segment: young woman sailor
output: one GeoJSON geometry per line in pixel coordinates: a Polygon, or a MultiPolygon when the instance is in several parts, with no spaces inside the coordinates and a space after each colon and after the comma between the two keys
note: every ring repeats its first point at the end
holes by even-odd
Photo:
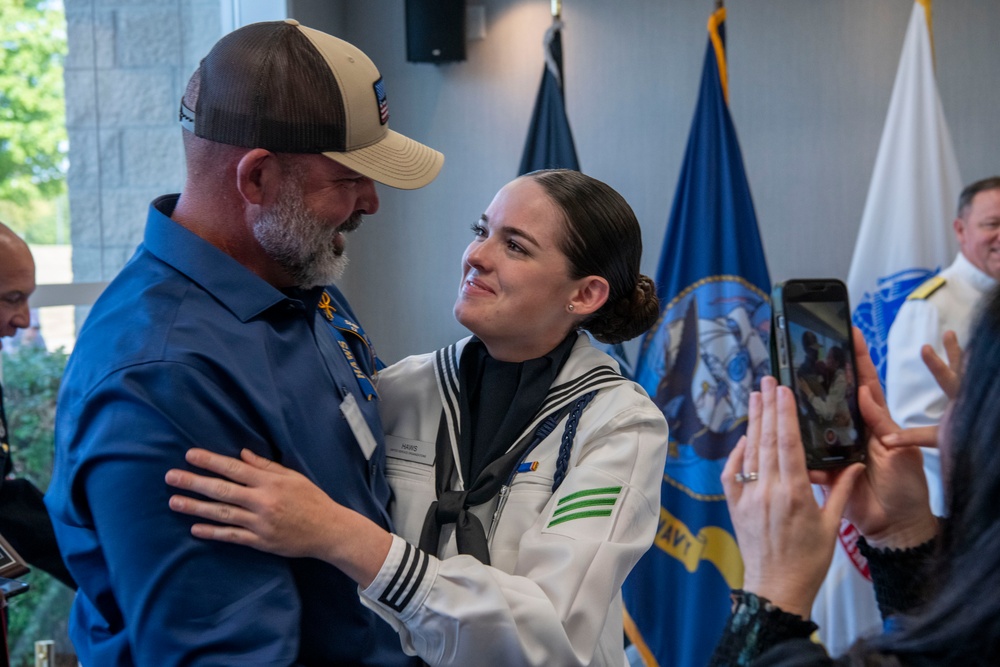
{"type": "Polygon", "coordinates": [[[194,524],[195,536],[251,546],[286,556],[312,556],[334,564],[359,583],[362,599],[398,631],[403,647],[432,665],[624,665],[621,583],[653,539],[659,516],[659,490],[668,437],[664,417],[639,386],[620,376],[616,362],[592,346],[582,328],[604,342],[618,342],[639,335],[656,321],[659,310],[652,280],[639,274],[640,228],[628,204],[611,187],[577,172],[557,170],[531,173],[506,185],[473,227],[474,238],[464,255],[455,317],[475,335],[436,352],[407,358],[382,372],[378,379],[396,531],[393,535],[334,502],[301,475],[245,451],[240,462],[201,450],[190,450],[188,463],[232,479],[233,483],[174,469],[166,475],[169,484],[213,499],[206,502],[178,494],[170,500],[173,510],[226,524],[194,524]]]}

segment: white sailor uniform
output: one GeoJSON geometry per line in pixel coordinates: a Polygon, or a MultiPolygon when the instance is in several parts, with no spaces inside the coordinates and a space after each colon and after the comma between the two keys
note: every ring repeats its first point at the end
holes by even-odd
{"type": "MultiPolygon", "coordinates": [[[[442,423],[457,462],[459,400],[458,361],[468,338],[435,353],[410,357],[381,372],[379,387],[388,454],[387,474],[395,495],[391,511],[396,529],[389,555],[373,583],[361,592],[363,601],[398,630],[404,650],[421,655],[430,665],[560,665],[624,665],[621,586],[626,576],[652,542],[659,521],[661,481],[667,446],[667,422],[641,387],[619,375],[617,364],[581,334],[551,387],[541,411],[524,433],[532,433],[543,419],[597,388],[598,392],[580,413],[568,459],[558,465],[567,416],[526,456],[497,498],[470,510],[481,520],[488,538],[490,566],[457,552],[454,524],[443,527],[437,555],[417,549],[427,509],[435,499],[435,443],[442,423]],[[566,471],[557,490],[551,489],[561,467],[566,471]]],[[[452,489],[463,489],[459,465],[452,489]]]]}

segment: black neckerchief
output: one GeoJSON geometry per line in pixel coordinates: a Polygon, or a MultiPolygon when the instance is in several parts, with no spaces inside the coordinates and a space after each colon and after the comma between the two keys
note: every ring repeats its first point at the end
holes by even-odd
{"type": "Polygon", "coordinates": [[[499,362],[488,355],[482,342],[473,337],[463,349],[459,368],[461,421],[462,427],[458,437],[458,449],[465,490],[455,491],[450,489],[455,463],[447,435],[447,426],[443,412],[438,434],[435,470],[435,485],[438,499],[427,511],[419,547],[436,555],[442,526],[455,522],[458,551],[472,555],[485,564],[490,562],[485,532],[478,518],[466,510],[494,498],[525,450],[533,443],[535,433],[516,440],[539,411],[553,382],[572,351],[578,335],[572,331],[557,347],[542,357],[518,363],[499,362]]]}

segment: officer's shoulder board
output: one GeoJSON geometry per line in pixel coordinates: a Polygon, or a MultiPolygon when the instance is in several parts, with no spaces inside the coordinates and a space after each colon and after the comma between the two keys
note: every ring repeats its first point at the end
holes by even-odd
{"type": "Polygon", "coordinates": [[[907,300],[925,300],[938,290],[945,285],[947,281],[944,277],[937,275],[927,280],[921,284],[907,296],[907,300]]]}

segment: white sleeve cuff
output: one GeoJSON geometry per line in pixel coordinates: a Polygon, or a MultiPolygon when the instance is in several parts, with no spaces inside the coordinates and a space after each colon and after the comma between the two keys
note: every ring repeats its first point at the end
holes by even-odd
{"type": "Polygon", "coordinates": [[[360,591],[362,597],[394,615],[402,621],[407,620],[420,608],[430,591],[432,583],[436,578],[440,564],[437,558],[429,555],[397,535],[393,535],[393,541],[388,554],[378,574],[368,587],[360,591]]]}

